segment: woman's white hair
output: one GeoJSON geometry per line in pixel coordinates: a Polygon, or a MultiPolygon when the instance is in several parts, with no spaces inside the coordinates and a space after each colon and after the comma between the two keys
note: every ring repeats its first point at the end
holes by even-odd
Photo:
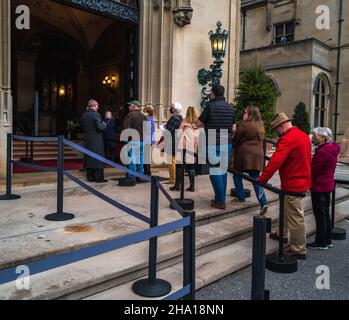
{"type": "Polygon", "coordinates": [[[313,130],[313,134],[314,133],[325,138],[325,141],[328,142],[332,141],[332,130],[330,128],[324,127],[318,127],[313,130]]]}
{"type": "Polygon", "coordinates": [[[173,102],[171,105],[172,108],[179,114],[181,113],[183,108],[181,104],[178,102],[173,102]]]}

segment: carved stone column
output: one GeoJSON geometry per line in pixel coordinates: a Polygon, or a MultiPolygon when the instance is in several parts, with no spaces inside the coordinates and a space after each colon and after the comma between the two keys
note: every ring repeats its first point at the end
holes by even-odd
{"type": "Polygon", "coordinates": [[[10,0],[2,0],[0,3],[0,75],[0,177],[4,177],[6,173],[6,137],[7,133],[12,131],[12,106],[11,83],[11,64],[10,57],[11,59],[10,42],[11,37],[10,30],[10,0]]]}

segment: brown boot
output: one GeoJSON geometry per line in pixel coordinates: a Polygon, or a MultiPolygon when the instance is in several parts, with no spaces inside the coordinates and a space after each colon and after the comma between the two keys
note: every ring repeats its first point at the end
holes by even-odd
{"type": "Polygon", "coordinates": [[[215,201],[211,201],[211,207],[217,209],[221,210],[225,210],[226,209],[226,205],[224,203],[222,204],[218,203],[215,201]]]}

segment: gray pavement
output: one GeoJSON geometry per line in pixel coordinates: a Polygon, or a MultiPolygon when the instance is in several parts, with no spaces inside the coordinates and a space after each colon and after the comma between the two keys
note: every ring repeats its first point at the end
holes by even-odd
{"type": "MultiPolygon", "coordinates": [[[[307,260],[303,261],[299,261],[298,272],[293,274],[278,274],[266,271],[266,289],[270,289],[270,300],[349,300],[349,239],[342,241],[335,241],[335,246],[327,251],[309,251],[307,260]],[[317,279],[320,275],[315,273],[318,266],[327,266],[330,271],[330,289],[320,290],[316,288],[316,283],[317,279]]],[[[251,266],[227,277],[199,291],[197,295],[197,300],[249,300],[251,293],[251,266]]],[[[349,237],[349,220],[344,220],[336,226],[346,229],[349,237]]],[[[315,238],[312,237],[307,240],[311,241],[315,238]]]]}

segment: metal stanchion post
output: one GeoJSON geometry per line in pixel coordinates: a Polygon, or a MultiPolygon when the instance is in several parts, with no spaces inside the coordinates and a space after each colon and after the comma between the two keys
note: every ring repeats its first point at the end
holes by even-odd
{"type": "Polygon", "coordinates": [[[346,240],[346,230],[342,228],[335,227],[335,215],[336,197],[336,186],[335,184],[335,188],[333,192],[332,191],[331,206],[331,214],[332,232],[332,239],[335,240],[346,240]]]}
{"type": "MultiPolygon", "coordinates": [[[[185,176],[185,151],[183,151],[182,165],[181,180],[181,194],[179,199],[175,199],[175,200],[177,203],[183,210],[190,211],[194,210],[195,205],[195,201],[192,199],[185,198],[184,192],[185,176]]],[[[170,207],[173,209],[174,209],[172,206],[170,207]]]]}
{"type": "Polygon", "coordinates": [[[13,194],[12,193],[12,147],[13,137],[11,133],[7,133],[7,154],[6,175],[6,194],[1,196],[0,195],[0,200],[5,201],[12,200],[16,200],[21,198],[21,196],[13,194]]]}
{"type": "MultiPolygon", "coordinates": [[[[153,298],[160,297],[164,296],[171,292],[172,288],[171,284],[166,281],[161,279],[157,279],[156,273],[157,263],[157,249],[158,241],[157,236],[149,240],[149,257],[148,278],[140,280],[134,283],[132,287],[133,291],[137,294],[144,297],[149,297],[153,298]]],[[[152,176],[151,185],[151,216],[150,227],[153,228],[158,226],[159,199],[159,190],[158,186],[159,176],[152,176]]]]}
{"type": "Polygon", "coordinates": [[[271,232],[271,220],[264,217],[259,216],[255,216],[253,226],[253,239],[252,262],[252,279],[251,296],[251,300],[269,300],[269,291],[265,291],[265,278],[266,256],[266,234],[271,232]]]}
{"type": "Polygon", "coordinates": [[[266,264],[266,268],[271,271],[279,273],[293,273],[297,272],[298,266],[298,259],[293,256],[284,256],[283,252],[284,248],[284,230],[285,214],[284,209],[285,195],[282,191],[279,196],[280,207],[279,218],[279,249],[277,253],[273,254],[267,256],[266,264]]]}
{"type": "Polygon", "coordinates": [[[195,283],[195,258],[196,254],[195,247],[195,212],[189,212],[185,211],[183,216],[187,217],[189,216],[191,221],[190,226],[185,227],[183,233],[183,266],[184,274],[183,283],[183,287],[190,285],[190,293],[184,297],[184,300],[195,300],[195,292],[196,288],[195,283]]]}
{"type": "Polygon", "coordinates": [[[64,136],[59,136],[58,139],[58,153],[57,176],[57,212],[46,216],[45,219],[51,221],[65,221],[70,220],[75,218],[76,217],[72,214],[63,212],[64,190],[64,136]]]}

